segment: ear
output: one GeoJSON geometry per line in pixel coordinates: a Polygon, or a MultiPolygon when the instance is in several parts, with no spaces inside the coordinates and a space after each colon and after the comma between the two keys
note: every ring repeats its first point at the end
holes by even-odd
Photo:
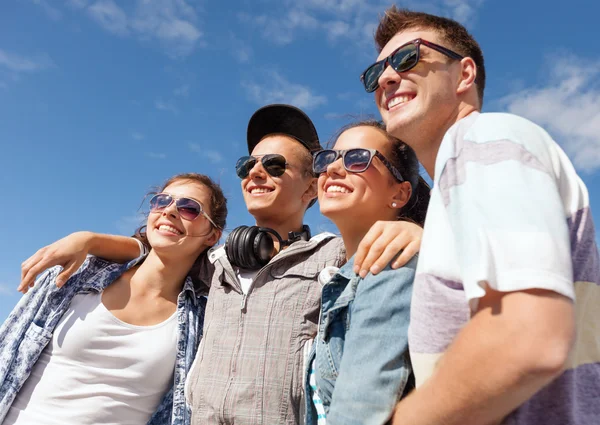
{"type": "Polygon", "coordinates": [[[403,182],[399,184],[397,190],[389,201],[389,207],[393,209],[399,209],[405,206],[411,198],[412,190],[411,186],[409,182],[403,182]]]}
{"type": "Polygon", "coordinates": [[[457,89],[457,94],[463,94],[473,87],[475,85],[475,81],[477,74],[477,68],[475,63],[471,57],[466,57],[461,60],[461,72],[459,78],[457,89]]]}
{"type": "Polygon", "coordinates": [[[307,204],[318,196],[318,179],[316,178],[312,178],[306,190],[302,196],[302,200],[307,203],[307,204]]]}
{"type": "Polygon", "coordinates": [[[211,233],[206,242],[208,245],[213,246],[218,242],[222,235],[222,230],[216,229],[213,226],[213,229],[211,233]]]}

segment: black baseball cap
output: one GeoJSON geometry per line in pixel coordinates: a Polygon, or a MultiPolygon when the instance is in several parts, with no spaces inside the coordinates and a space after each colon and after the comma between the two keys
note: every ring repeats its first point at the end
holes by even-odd
{"type": "Polygon", "coordinates": [[[271,104],[258,109],[252,116],[249,121],[247,131],[248,152],[251,153],[257,144],[266,136],[270,134],[284,134],[293,138],[303,144],[311,153],[322,149],[315,126],[307,115],[300,109],[290,105],[282,104],[271,104]]]}

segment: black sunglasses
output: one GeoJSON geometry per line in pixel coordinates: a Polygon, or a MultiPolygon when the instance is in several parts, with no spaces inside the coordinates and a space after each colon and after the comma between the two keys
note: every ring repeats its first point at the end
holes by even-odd
{"type": "Polygon", "coordinates": [[[338,158],[342,157],[343,166],[348,172],[357,173],[361,173],[367,170],[371,164],[373,157],[379,158],[384,165],[399,183],[405,181],[400,172],[378,151],[374,149],[356,148],[345,150],[338,150],[328,149],[319,151],[313,154],[313,173],[318,174],[325,173],[329,165],[335,162],[338,158]]]}
{"type": "Polygon", "coordinates": [[[401,46],[390,54],[389,56],[371,65],[362,73],[360,78],[367,92],[370,93],[376,90],[379,86],[378,80],[385,70],[388,64],[398,73],[405,72],[416,66],[420,59],[420,46],[424,45],[445,55],[452,59],[461,60],[463,56],[437,44],[418,38],[401,46]]]}
{"type": "Polygon", "coordinates": [[[174,202],[178,212],[181,217],[182,218],[189,221],[194,221],[201,213],[215,228],[220,229],[209,216],[208,216],[199,202],[191,198],[181,197],[183,198],[175,198],[171,195],[166,193],[160,193],[153,196],[150,200],[150,212],[159,212],[167,208],[174,202]]]}
{"type": "Polygon", "coordinates": [[[249,175],[250,171],[256,164],[260,160],[263,167],[270,176],[277,177],[283,175],[288,164],[284,156],[277,154],[267,154],[258,158],[251,156],[244,156],[239,159],[236,164],[236,173],[240,179],[244,179],[249,175]]]}

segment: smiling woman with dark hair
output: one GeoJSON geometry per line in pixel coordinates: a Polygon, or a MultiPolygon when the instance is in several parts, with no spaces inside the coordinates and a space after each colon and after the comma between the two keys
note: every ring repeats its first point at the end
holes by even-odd
{"type": "Polygon", "coordinates": [[[331,219],[340,231],[346,250],[347,263],[339,269],[328,266],[318,278],[323,286],[319,330],[310,358],[307,374],[307,424],[382,425],[390,419],[397,400],[414,386],[408,352],[408,327],[412,286],[417,261],[416,256],[402,268],[394,270],[389,266],[376,276],[371,274],[362,277],[353,272],[353,260],[359,243],[374,223],[380,220],[409,220],[423,226],[429,199],[429,187],[419,175],[419,164],[412,149],[400,141],[388,135],[382,125],[375,121],[362,121],[342,129],[333,149],[322,150],[314,155],[313,169],[318,175],[318,194],[321,213],[331,219]]]}
{"type": "Polygon", "coordinates": [[[126,264],[120,264],[89,256],[65,287],[57,288],[56,279],[63,268],[54,266],[38,278],[33,289],[24,296],[0,329],[0,420],[4,425],[23,424],[181,424],[190,423],[183,393],[185,378],[195,356],[202,333],[207,287],[194,285],[189,272],[209,248],[219,240],[227,214],[226,200],[219,186],[206,176],[191,173],[174,176],[152,197],[144,235],[151,248],[148,254],[126,264]]]}

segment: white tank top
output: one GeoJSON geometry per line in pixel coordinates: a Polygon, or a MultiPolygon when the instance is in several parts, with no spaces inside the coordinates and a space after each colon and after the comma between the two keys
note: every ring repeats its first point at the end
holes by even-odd
{"type": "Polygon", "coordinates": [[[43,351],[30,376],[16,397],[3,424],[8,425],[38,425],[131,424],[142,425],[146,423],[157,408],[163,396],[172,386],[177,348],[177,313],[160,324],[151,326],[136,326],[122,322],[106,309],[101,300],[101,294],[77,294],[55,330],[51,341],[43,351]]]}

